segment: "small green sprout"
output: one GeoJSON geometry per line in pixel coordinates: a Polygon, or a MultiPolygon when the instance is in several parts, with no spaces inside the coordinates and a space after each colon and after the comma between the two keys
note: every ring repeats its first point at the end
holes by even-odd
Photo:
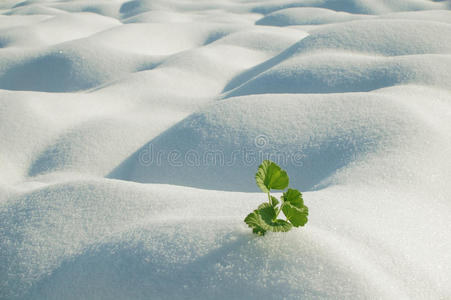
{"type": "Polygon", "coordinates": [[[257,185],[262,191],[268,195],[268,202],[264,202],[255,210],[246,217],[244,221],[252,230],[256,235],[264,235],[267,231],[280,232],[287,232],[293,227],[304,226],[308,221],[308,207],[304,205],[301,192],[295,189],[290,188],[281,196],[280,201],[275,197],[270,194],[271,189],[276,190],[283,190],[287,188],[289,184],[289,178],[286,172],[280,168],[277,164],[265,159],[259,167],[255,177],[257,185]],[[282,210],[287,220],[277,218],[282,210]],[[279,203],[281,203],[279,208],[279,203]]]}

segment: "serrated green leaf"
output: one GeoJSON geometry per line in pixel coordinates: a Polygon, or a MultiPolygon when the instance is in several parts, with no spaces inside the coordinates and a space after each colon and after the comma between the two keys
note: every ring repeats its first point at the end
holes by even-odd
{"type": "Polygon", "coordinates": [[[281,219],[278,219],[273,222],[271,227],[269,229],[270,231],[277,232],[285,232],[289,231],[293,227],[290,223],[286,221],[281,219]]]}
{"type": "Polygon", "coordinates": [[[259,225],[264,224],[264,222],[259,214],[257,210],[255,210],[247,216],[244,221],[253,231],[253,233],[260,235],[264,235],[266,232],[266,230],[259,225]]]}
{"type": "Polygon", "coordinates": [[[292,225],[286,221],[282,220],[275,220],[276,212],[273,206],[268,203],[262,203],[259,207],[246,217],[244,221],[248,226],[252,228],[254,233],[261,235],[265,235],[266,231],[280,232],[284,232],[289,231],[292,227],[292,225]]]}
{"type": "Polygon", "coordinates": [[[270,224],[274,220],[276,216],[276,212],[273,206],[272,206],[268,203],[265,202],[260,205],[259,206],[257,210],[260,215],[265,222],[265,223],[270,224]]]}
{"type": "Polygon", "coordinates": [[[293,205],[289,202],[284,202],[282,206],[282,210],[285,215],[294,227],[304,226],[308,221],[308,210],[307,206],[303,206],[300,208],[293,205]]]}
{"type": "Polygon", "coordinates": [[[282,198],[283,202],[287,202],[296,207],[301,208],[304,206],[304,202],[303,201],[301,192],[297,191],[299,190],[289,188],[284,194],[283,192],[282,198]]]}
{"type": "Polygon", "coordinates": [[[286,188],[289,183],[289,179],[286,171],[282,170],[278,165],[271,161],[265,159],[259,167],[257,172],[255,176],[256,182],[257,184],[263,192],[268,193],[272,189],[278,190],[282,190],[286,188]]]}
{"type": "Polygon", "coordinates": [[[270,197],[271,201],[271,206],[276,207],[279,203],[279,201],[276,197],[272,196],[270,197]]]}

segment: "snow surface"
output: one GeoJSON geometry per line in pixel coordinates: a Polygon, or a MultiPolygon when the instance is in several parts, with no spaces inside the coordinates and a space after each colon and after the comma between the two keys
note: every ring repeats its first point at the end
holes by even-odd
{"type": "Polygon", "coordinates": [[[447,1],[413,0],[118,0],[112,1],[2,0],[0,8],[0,300],[45,299],[451,299],[451,58],[451,3],[447,1]],[[266,198],[255,186],[253,175],[264,157],[278,161],[289,172],[292,187],[300,188],[310,209],[309,223],[303,228],[263,237],[253,236],[242,219],[266,198]]]}

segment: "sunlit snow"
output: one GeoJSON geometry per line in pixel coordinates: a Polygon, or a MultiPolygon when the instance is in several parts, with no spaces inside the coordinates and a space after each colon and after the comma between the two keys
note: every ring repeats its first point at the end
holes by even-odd
{"type": "Polygon", "coordinates": [[[0,0],[0,300],[97,299],[451,299],[451,2],[435,0],[198,0],[0,0]],[[269,233],[263,237],[254,236],[242,219],[267,197],[255,186],[254,175],[260,162],[267,157],[279,163],[290,174],[290,186],[301,190],[310,212],[308,225],[285,233],[269,233]]]}

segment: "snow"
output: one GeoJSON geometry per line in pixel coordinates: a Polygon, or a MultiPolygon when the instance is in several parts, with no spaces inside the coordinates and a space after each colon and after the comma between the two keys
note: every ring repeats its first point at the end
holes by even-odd
{"type": "Polygon", "coordinates": [[[451,5],[449,1],[295,0],[248,1],[244,0],[127,0],[106,1],[8,0],[0,4],[0,300],[57,299],[451,299],[451,236],[451,188],[451,5]],[[263,237],[255,237],[242,219],[267,197],[258,191],[253,178],[260,161],[272,158],[289,172],[290,186],[301,190],[310,212],[307,226],[284,233],[270,233],[263,237]]]}
{"type": "Polygon", "coordinates": [[[370,16],[354,14],[343,12],[336,12],[336,11],[323,8],[303,7],[295,8],[281,9],[267,15],[256,22],[257,25],[280,26],[305,25],[318,25],[332,23],[344,22],[348,21],[368,18],[370,16]]]}

